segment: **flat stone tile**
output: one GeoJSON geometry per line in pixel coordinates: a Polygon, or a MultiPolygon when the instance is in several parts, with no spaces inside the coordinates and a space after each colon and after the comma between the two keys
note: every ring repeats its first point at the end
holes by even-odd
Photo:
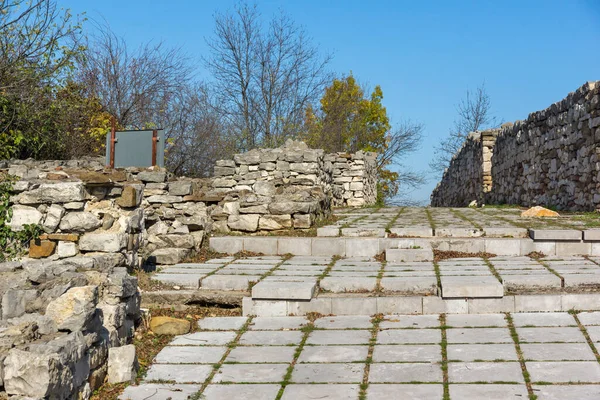
{"type": "Polygon", "coordinates": [[[450,314],[446,316],[446,325],[456,328],[469,327],[506,327],[507,323],[503,314],[450,314]]]}
{"type": "Polygon", "coordinates": [[[379,331],[377,337],[377,344],[435,344],[441,342],[441,329],[395,329],[393,330],[387,330],[379,331]]]}
{"type": "Polygon", "coordinates": [[[213,369],[213,365],[185,364],[153,364],[146,374],[145,381],[174,381],[178,383],[203,383],[209,376],[213,369]]]}
{"type": "Polygon", "coordinates": [[[154,360],[155,363],[164,364],[207,364],[219,362],[226,351],[228,347],[196,346],[166,346],[158,353],[154,360]]]}
{"type": "Polygon", "coordinates": [[[417,276],[387,277],[388,276],[381,278],[381,287],[384,292],[409,293],[412,294],[436,294],[438,289],[437,284],[437,280],[435,276],[417,276]]]}
{"type": "Polygon", "coordinates": [[[241,329],[248,319],[247,317],[207,317],[198,321],[198,325],[199,329],[204,330],[214,330],[218,331],[231,330],[237,330],[241,329]]]}
{"type": "Polygon", "coordinates": [[[185,288],[190,288],[195,289],[199,288],[200,284],[200,279],[204,278],[207,274],[179,274],[163,273],[159,273],[151,277],[151,279],[167,284],[181,286],[185,288]]]}
{"type": "Polygon", "coordinates": [[[585,328],[591,340],[596,343],[600,342],[600,326],[589,326],[585,328]]]}
{"type": "Polygon", "coordinates": [[[447,339],[448,343],[469,343],[467,344],[476,343],[514,343],[508,328],[455,328],[446,330],[447,339]]]}
{"type": "Polygon", "coordinates": [[[355,399],[359,397],[360,388],[358,384],[289,384],[286,387],[281,400],[312,400],[316,399],[339,400],[355,399]]]}
{"type": "Polygon", "coordinates": [[[316,287],[316,280],[311,281],[263,281],[258,283],[252,287],[252,299],[258,299],[295,300],[310,300],[314,295],[316,287]]]}
{"type": "Polygon", "coordinates": [[[439,315],[398,315],[396,316],[385,316],[383,321],[379,325],[379,329],[394,329],[417,328],[439,328],[440,326],[439,315]]]}
{"type": "Polygon", "coordinates": [[[352,293],[369,292],[375,290],[376,281],[376,277],[351,277],[331,276],[322,279],[319,284],[322,290],[334,293],[352,293]]]}
{"type": "Polygon", "coordinates": [[[262,276],[258,275],[211,275],[202,280],[201,284],[201,288],[206,289],[218,290],[233,291],[243,291],[248,290],[248,287],[251,282],[258,282],[262,276]]]}
{"type": "Polygon", "coordinates": [[[548,327],[526,328],[517,327],[516,329],[520,343],[525,343],[530,342],[534,343],[563,342],[567,343],[578,342],[582,343],[586,342],[585,338],[581,332],[577,327],[548,327]]]}
{"type": "Polygon", "coordinates": [[[443,385],[433,384],[379,384],[371,383],[367,389],[367,398],[376,400],[383,399],[421,400],[439,400],[443,398],[443,385]],[[397,396],[401,393],[401,397],[397,396]]]}
{"type": "Polygon", "coordinates": [[[520,345],[525,360],[540,361],[574,361],[579,360],[592,361],[596,360],[595,356],[587,343],[570,343],[562,344],[556,343],[530,344],[524,343],[520,345]]]}
{"type": "Polygon", "coordinates": [[[566,399],[589,400],[596,400],[600,398],[600,385],[533,385],[533,392],[538,396],[538,400],[562,400],[566,399]]]}
{"type": "Polygon", "coordinates": [[[296,347],[294,346],[238,346],[232,349],[225,361],[226,363],[230,363],[234,362],[239,363],[292,363],[296,347]]]}
{"type": "Polygon", "coordinates": [[[490,273],[489,276],[457,277],[453,276],[441,276],[442,297],[447,298],[479,298],[502,297],[504,294],[504,289],[501,283],[490,273]]]}
{"type": "Polygon", "coordinates": [[[120,400],[143,400],[152,399],[161,400],[165,399],[176,400],[188,400],[191,396],[199,391],[202,385],[172,384],[162,384],[144,383],[138,386],[128,386],[118,398],[120,400]]]}
{"type": "Polygon", "coordinates": [[[600,325],[600,312],[595,311],[597,312],[582,312],[578,314],[577,315],[580,321],[583,325],[600,325]]]}
{"type": "Polygon", "coordinates": [[[204,345],[225,345],[232,341],[236,338],[237,332],[227,331],[225,332],[199,332],[178,336],[171,342],[171,345],[201,346],[204,345]]]}
{"type": "Polygon", "coordinates": [[[366,345],[358,346],[305,346],[302,351],[298,360],[299,363],[345,363],[362,361],[366,361],[369,347],[366,345]]]}
{"type": "Polygon", "coordinates": [[[442,371],[439,364],[435,363],[403,363],[399,364],[373,363],[370,368],[369,377],[369,382],[374,383],[431,382],[438,383],[442,383],[442,371]]]}
{"type": "Polygon", "coordinates": [[[441,362],[441,346],[437,345],[376,345],[374,348],[373,357],[373,361],[377,363],[384,362],[441,362]]]}
{"type": "Polygon", "coordinates": [[[495,400],[518,399],[528,399],[528,393],[526,385],[522,384],[449,384],[449,390],[450,398],[459,399],[476,399],[495,400]]]}
{"type": "Polygon", "coordinates": [[[567,361],[565,362],[526,362],[527,369],[530,374],[532,382],[572,383],[585,382],[596,383],[600,382],[600,364],[595,361],[591,362],[587,361],[567,361]]]}
{"type": "Polygon", "coordinates": [[[275,399],[281,386],[277,384],[212,384],[207,386],[202,394],[201,399],[206,400],[235,400],[242,399],[265,400],[271,400],[275,399]]]}
{"type": "Polygon", "coordinates": [[[448,361],[463,361],[467,362],[480,361],[493,361],[497,360],[510,361],[518,361],[516,350],[514,344],[449,344],[447,347],[448,361]]]}
{"type": "Polygon", "coordinates": [[[368,344],[371,337],[371,332],[367,330],[318,330],[310,333],[306,343],[310,345],[324,345],[347,344],[368,344]]]}
{"type": "Polygon", "coordinates": [[[296,364],[292,373],[291,382],[296,383],[359,383],[362,381],[365,365],[361,363],[351,363],[349,364],[296,364]]]}
{"type": "Polygon", "coordinates": [[[267,345],[271,346],[276,345],[282,345],[299,344],[302,338],[302,332],[298,331],[246,331],[241,337],[238,344],[245,345],[267,345]]]}
{"type": "Polygon", "coordinates": [[[314,324],[316,328],[325,329],[370,329],[373,327],[372,318],[369,316],[335,316],[331,317],[323,317],[316,320],[314,324]]]}
{"type": "Polygon", "coordinates": [[[450,383],[501,382],[524,382],[520,364],[517,362],[463,362],[459,363],[448,363],[448,375],[450,383]]]}
{"type": "Polygon", "coordinates": [[[513,323],[515,327],[552,327],[573,326],[577,326],[575,319],[570,314],[562,312],[563,313],[555,312],[548,312],[546,313],[516,313],[512,314],[513,323]]]}
{"type": "Polygon", "coordinates": [[[254,317],[248,327],[250,330],[296,330],[300,329],[308,324],[308,320],[304,317],[288,316],[284,317],[254,317]]]}
{"type": "Polygon", "coordinates": [[[213,378],[212,382],[215,383],[227,382],[242,383],[277,383],[282,381],[286,373],[289,364],[223,364],[213,378]]]}

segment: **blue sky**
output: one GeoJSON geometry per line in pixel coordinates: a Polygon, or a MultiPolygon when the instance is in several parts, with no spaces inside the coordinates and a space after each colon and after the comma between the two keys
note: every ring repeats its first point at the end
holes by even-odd
{"type": "MultiPolygon", "coordinates": [[[[600,79],[600,0],[578,0],[426,1],[304,0],[300,1],[258,0],[256,4],[266,19],[281,8],[304,28],[323,51],[333,53],[332,71],[340,74],[352,71],[359,81],[372,86],[381,84],[384,94],[384,104],[393,122],[408,119],[424,124],[425,139],[421,149],[406,159],[406,164],[416,170],[427,171],[433,152],[434,145],[447,135],[456,115],[456,105],[469,89],[474,89],[484,81],[492,102],[493,114],[506,122],[526,118],[528,113],[544,108],[561,99],[587,81],[600,79]]],[[[181,47],[197,64],[199,79],[209,79],[200,57],[208,53],[204,39],[212,34],[214,11],[228,11],[236,2],[232,0],[206,1],[105,0],[101,2],[88,0],[58,0],[60,5],[77,13],[85,12],[90,19],[106,19],[113,30],[133,45],[149,40],[163,41],[168,45],[181,47]]],[[[426,201],[437,181],[433,180],[410,195],[415,199],[426,201]]]]}

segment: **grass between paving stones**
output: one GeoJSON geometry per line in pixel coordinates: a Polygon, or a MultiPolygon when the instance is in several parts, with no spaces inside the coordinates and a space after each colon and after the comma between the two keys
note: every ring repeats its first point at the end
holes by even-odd
{"type": "Polygon", "coordinates": [[[557,271],[550,267],[547,263],[543,262],[540,258],[531,258],[534,260],[544,267],[545,268],[550,272],[556,276],[561,280],[561,288],[564,288],[564,277],[561,276],[557,271]]]}
{"type": "Polygon", "coordinates": [[[486,264],[491,272],[501,284],[503,283],[502,278],[498,272],[488,258],[483,258],[483,260],[486,264]]]}
{"type": "Polygon", "coordinates": [[[221,358],[217,363],[213,364],[213,369],[207,378],[202,385],[198,392],[193,395],[189,397],[189,400],[198,400],[202,399],[202,394],[211,381],[222,366],[232,350],[232,349],[236,347],[242,335],[247,331],[249,326],[252,322],[253,316],[249,316],[245,324],[237,331],[237,335],[232,341],[228,343],[227,348],[224,354],[221,358]]]}
{"type": "Polygon", "coordinates": [[[435,235],[435,233],[436,225],[429,209],[426,208],[425,211],[428,221],[433,232],[434,237],[435,235]]]}
{"type": "Polygon", "coordinates": [[[381,266],[378,272],[376,279],[376,283],[374,292],[377,293],[382,293],[383,291],[381,284],[381,280],[383,277],[385,269],[386,264],[387,266],[387,261],[383,260],[382,261],[376,260],[380,262],[381,262],[381,266]]]}
{"type": "Polygon", "coordinates": [[[276,400],[280,400],[283,395],[285,388],[290,384],[292,376],[293,371],[302,351],[311,332],[315,329],[314,322],[319,316],[315,314],[306,316],[309,317],[309,322],[300,329],[303,334],[302,338],[294,353],[292,361],[288,367],[285,374],[282,382],[280,382],[281,387],[275,399],[276,400]]]}
{"type": "MultiPolygon", "coordinates": [[[[143,323],[137,330],[133,342],[136,348],[136,353],[140,367],[135,382],[137,386],[145,376],[155,357],[173,339],[173,335],[157,335],[152,332],[147,324],[143,323]]],[[[240,308],[198,307],[191,307],[183,311],[177,311],[172,309],[162,308],[150,309],[150,315],[155,316],[166,316],[188,320],[191,324],[191,332],[198,331],[198,321],[206,317],[241,316],[242,313],[240,308]]],[[[115,400],[130,383],[112,384],[106,383],[92,393],[91,400],[115,400]]]]}
{"type": "Polygon", "coordinates": [[[520,345],[520,341],[511,315],[510,313],[505,313],[505,319],[507,322],[508,327],[510,331],[511,337],[513,340],[520,365],[529,396],[529,400],[537,400],[537,395],[533,391],[530,375],[527,369],[526,365],[520,345]]]}
{"type": "Polygon", "coordinates": [[[282,255],[282,260],[272,268],[268,271],[262,275],[260,277],[257,282],[249,282],[248,289],[248,291],[251,291],[252,287],[257,283],[263,280],[267,277],[272,275],[283,263],[293,257],[293,255],[289,253],[282,255]]]}
{"type": "Polygon", "coordinates": [[[365,361],[365,365],[362,382],[361,382],[359,394],[359,400],[366,400],[367,397],[366,392],[369,385],[369,381],[370,367],[373,361],[373,355],[375,346],[377,341],[377,337],[379,330],[379,326],[383,319],[383,314],[377,314],[372,317],[371,321],[373,325],[371,329],[371,337],[369,341],[368,355],[365,361]]]}
{"type": "Polygon", "coordinates": [[[569,311],[569,312],[573,317],[576,321],[577,325],[584,336],[588,344],[595,356],[598,362],[600,363],[600,354],[592,339],[590,337],[584,325],[583,325],[578,317],[578,312],[574,310],[573,311],[569,311]]]}
{"type": "Polygon", "coordinates": [[[337,261],[344,258],[338,255],[334,255],[331,260],[330,262],[322,273],[317,277],[317,281],[316,284],[320,291],[323,291],[320,287],[320,281],[328,275],[333,267],[337,261]]]}
{"type": "Polygon", "coordinates": [[[390,234],[390,230],[393,226],[401,214],[404,212],[405,208],[403,206],[396,215],[391,219],[387,225],[386,224],[385,231],[390,234]]]}
{"type": "Polygon", "coordinates": [[[437,287],[439,288],[443,287],[441,285],[441,273],[440,268],[438,262],[434,260],[433,262],[435,275],[436,275],[437,287]]]}
{"type": "Polygon", "coordinates": [[[479,224],[466,216],[458,210],[452,208],[448,210],[453,214],[453,215],[462,220],[469,223],[479,230],[483,230],[483,227],[479,224]]]}
{"type": "Polygon", "coordinates": [[[447,332],[448,327],[446,321],[446,314],[440,314],[439,317],[441,333],[441,343],[440,341],[442,361],[441,367],[443,375],[443,388],[444,392],[443,396],[443,400],[450,400],[449,387],[448,366],[447,343],[447,332]]]}
{"type": "Polygon", "coordinates": [[[503,217],[494,213],[487,213],[485,212],[481,209],[477,208],[473,208],[473,209],[482,214],[505,222],[509,224],[510,225],[515,226],[520,228],[529,229],[529,226],[525,224],[503,217]]]}

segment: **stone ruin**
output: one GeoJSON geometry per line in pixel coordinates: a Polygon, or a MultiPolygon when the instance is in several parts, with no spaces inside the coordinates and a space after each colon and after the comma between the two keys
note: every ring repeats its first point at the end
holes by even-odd
{"type": "Polygon", "coordinates": [[[501,128],[471,133],[463,146],[455,156],[431,196],[431,206],[467,206],[475,199],[480,204],[512,204],[530,207],[538,205],[555,207],[560,210],[579,211],[592,211],[600,209],[600,81],[587,83],[560,101],[541,111],[531,113],[526,120],[503,124],[501,128]]]}
{"type": "Polygon", "coordinates": [[[375,203],[377,178],[374,153],[338,154],[327,155],[321,150],[310,149],[303,143],[290,141],[282,148],[251,151],[217,163],[214,177],[206,179],[176,178],[161,168],[105,170],[103,160],[95,158],[67,161],[0,161],[0,172],[21,178],[13,185],[11,230],[18,231],[26,224],[38,224],[43,230],[41,237],[31,242],[28,256],[19,261],[0,263],[1,320],[0,325],[0,390],[13,397],[64,399],[86,398],[108,378],[109,383],[135,378],[135,352],[131,344],[136,326],[140,321],[140,295],[136,278],[128,273],[144,264],[175,264],[200,248],[209,232],[253,232],[310,228],[318,218],[329,214],[332,206],[360,206],[375,203]]]}

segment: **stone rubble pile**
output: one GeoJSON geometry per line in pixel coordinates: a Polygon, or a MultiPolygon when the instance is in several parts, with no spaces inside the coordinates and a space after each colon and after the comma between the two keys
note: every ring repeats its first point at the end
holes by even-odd
{"type": "Polygon", "coordinates": [[[431,204],[435,206],[462,206],[473,200],[483,198],[483,202],[489,204],[516,204],[528,207],[538,205],[554,207],[561,210],[580,211],[591,211],[600,209],[600,81],[587,83],[547,109],[530,114],[526,120],[505,124],[497,131],[483,131],[480,140],[470,138],[453,160],[431,197],[431,204]]]}

